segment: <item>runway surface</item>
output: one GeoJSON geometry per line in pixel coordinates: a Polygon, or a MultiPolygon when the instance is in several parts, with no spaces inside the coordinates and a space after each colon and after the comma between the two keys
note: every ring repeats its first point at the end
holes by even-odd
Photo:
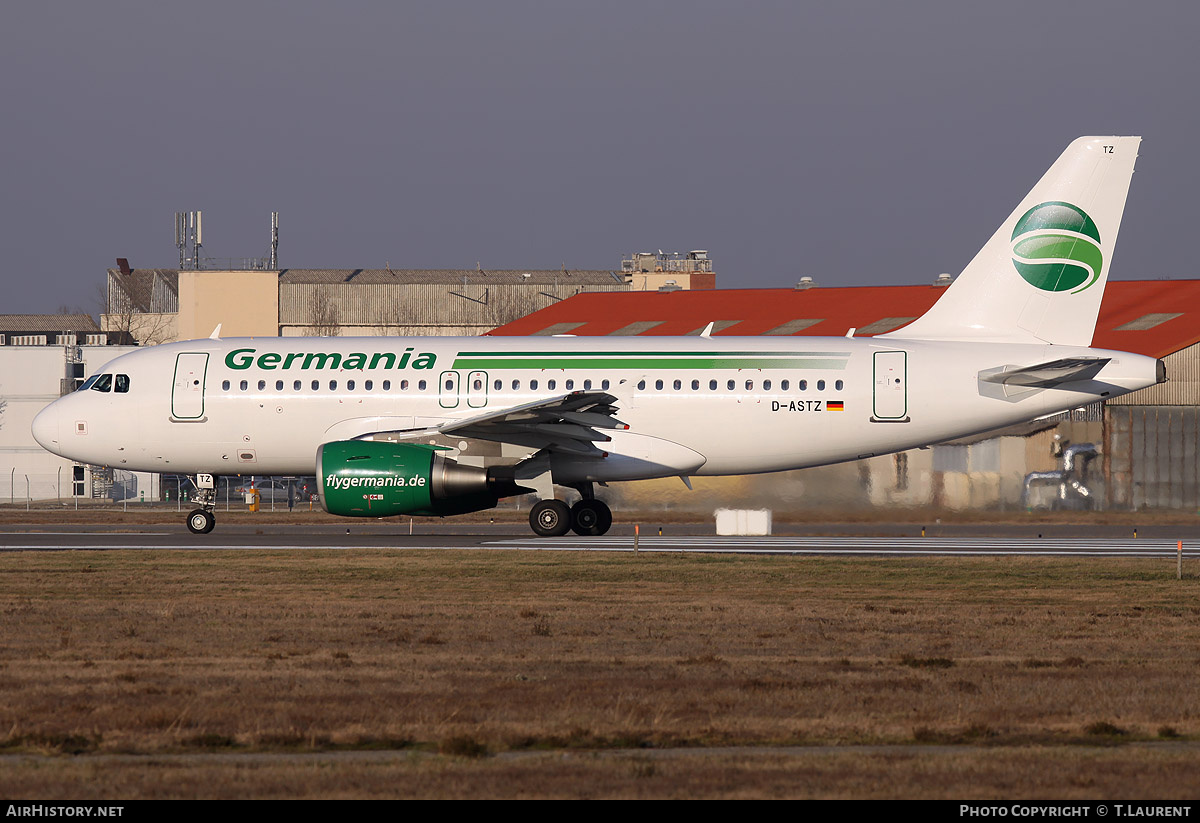
{"type": "Polygon", "coordinates": [[[819,524],[805,530],[811,533],[768,536],[715,536],[706,524],[677,524],[636,537],[629,528],[601,537],[536,538],[518,524],[422,527],[427,533],[408,534],[408,528],[370,524],[345,528],[333,526],[313,528],[271,525],[258,529],[228,526],[204,537],[192,535],[178,525],[118,529],[101,526],[43,527],[14,525],[0,526],[0,552],[147,549],[182,551],[211,550],[224,551],[259,550],[463,549],[517,551],[576,551],[784,555],[939,556],[1020,555],[1024,556],[1175,557],[1181,540],[1185,558],[1200,558],[1200,534],[1196,529],[1166,526],[1143,529],[1137,537],[1126,527],[1057,526],[1039,531],[1020,525],[953,526],[942,530],[950,533],[920,535],[920,527],[904,524],[819,524]]]}

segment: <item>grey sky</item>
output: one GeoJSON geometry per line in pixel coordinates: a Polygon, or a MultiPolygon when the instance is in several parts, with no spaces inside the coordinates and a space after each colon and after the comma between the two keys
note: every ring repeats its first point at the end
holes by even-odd
{"type": "Polygon", "coordinates": [[[1187,3],[1087,3],[509,2],[211,2],[7,3],[0,35],[0,132],[5,155],[0,221],[5,256],[2,312],[51,312],[64,303],[95,311],[95,289],[118,255],[141,267],[176,265],[173,212],[203,209],[206,253],[217,258],[266,255],[271,210],[281,211],[281,264],[294,267],[353,267],[616,268],[629,251],[710,249],[721,287],[789,286],[805,274],[828,286],[928,282],[941,270],[957,273],[1071,139],[1082,134],[1140,134],[1145,137],[1112,271],[1115,279],[1197,276],[1190,254],[1200,159],[1187,145],[1197,130],[1200,6],[1187,3]]]}

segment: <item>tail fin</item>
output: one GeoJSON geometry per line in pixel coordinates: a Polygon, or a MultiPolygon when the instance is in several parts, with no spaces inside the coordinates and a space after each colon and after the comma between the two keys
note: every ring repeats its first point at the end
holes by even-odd
{"type": "Polygon", "coordinates": [[[1069,146],[930,310],[910,325],[884,336],[903,338],[1037,343],[1090,346],[1141,137],[1080,137],[1069,146]]]}

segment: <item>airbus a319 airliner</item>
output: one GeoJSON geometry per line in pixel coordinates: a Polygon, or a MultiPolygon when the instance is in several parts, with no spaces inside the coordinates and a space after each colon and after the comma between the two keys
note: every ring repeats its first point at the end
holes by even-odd
{"type": "Polygon", "coordinates": [[[901,330],[871,338],[839,337],[421,338],[262,338],[193,340],[148,348],[116,358],[75,392],[52,403],[33,422],[34,437],[51,452],[77,461],[123,469],[196,475],[198,508],[186,518],[191,532],[206,533],[214,528],[215,475],[316,474],[322,506],[331,513],[348,516],[449,515],[489,509],[506,496],[537,492],[529,523],[539,535],[603,534],[612,522],[611,511],[594,493],[595,484],[651,478],[774,472],[864,458],[990,430],[1140,389],[1166,379],[1163,362],[1135,354],[1089,348],[1141,138],[1087,136],[1072,143],[928,312],[901,330]],[[556,497],[557,487],[580,496],[572,507],[556,497]]]}

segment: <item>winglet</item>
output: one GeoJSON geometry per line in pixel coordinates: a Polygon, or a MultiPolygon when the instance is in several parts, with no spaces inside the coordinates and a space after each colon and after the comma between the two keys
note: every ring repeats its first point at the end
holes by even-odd
{"type": "Polygon", "coordinates": [[[216,340],[220,340],[220,331],[222,327],[222,323],[218,323],[211,334],[210,333],[209,339],[216,340]]]}
{"type": "Polygon", "coordinates": [[[710,321],[701,333],[699,337],[706,338],[710,338],[715,325],[715,321],[710,321]]]}

